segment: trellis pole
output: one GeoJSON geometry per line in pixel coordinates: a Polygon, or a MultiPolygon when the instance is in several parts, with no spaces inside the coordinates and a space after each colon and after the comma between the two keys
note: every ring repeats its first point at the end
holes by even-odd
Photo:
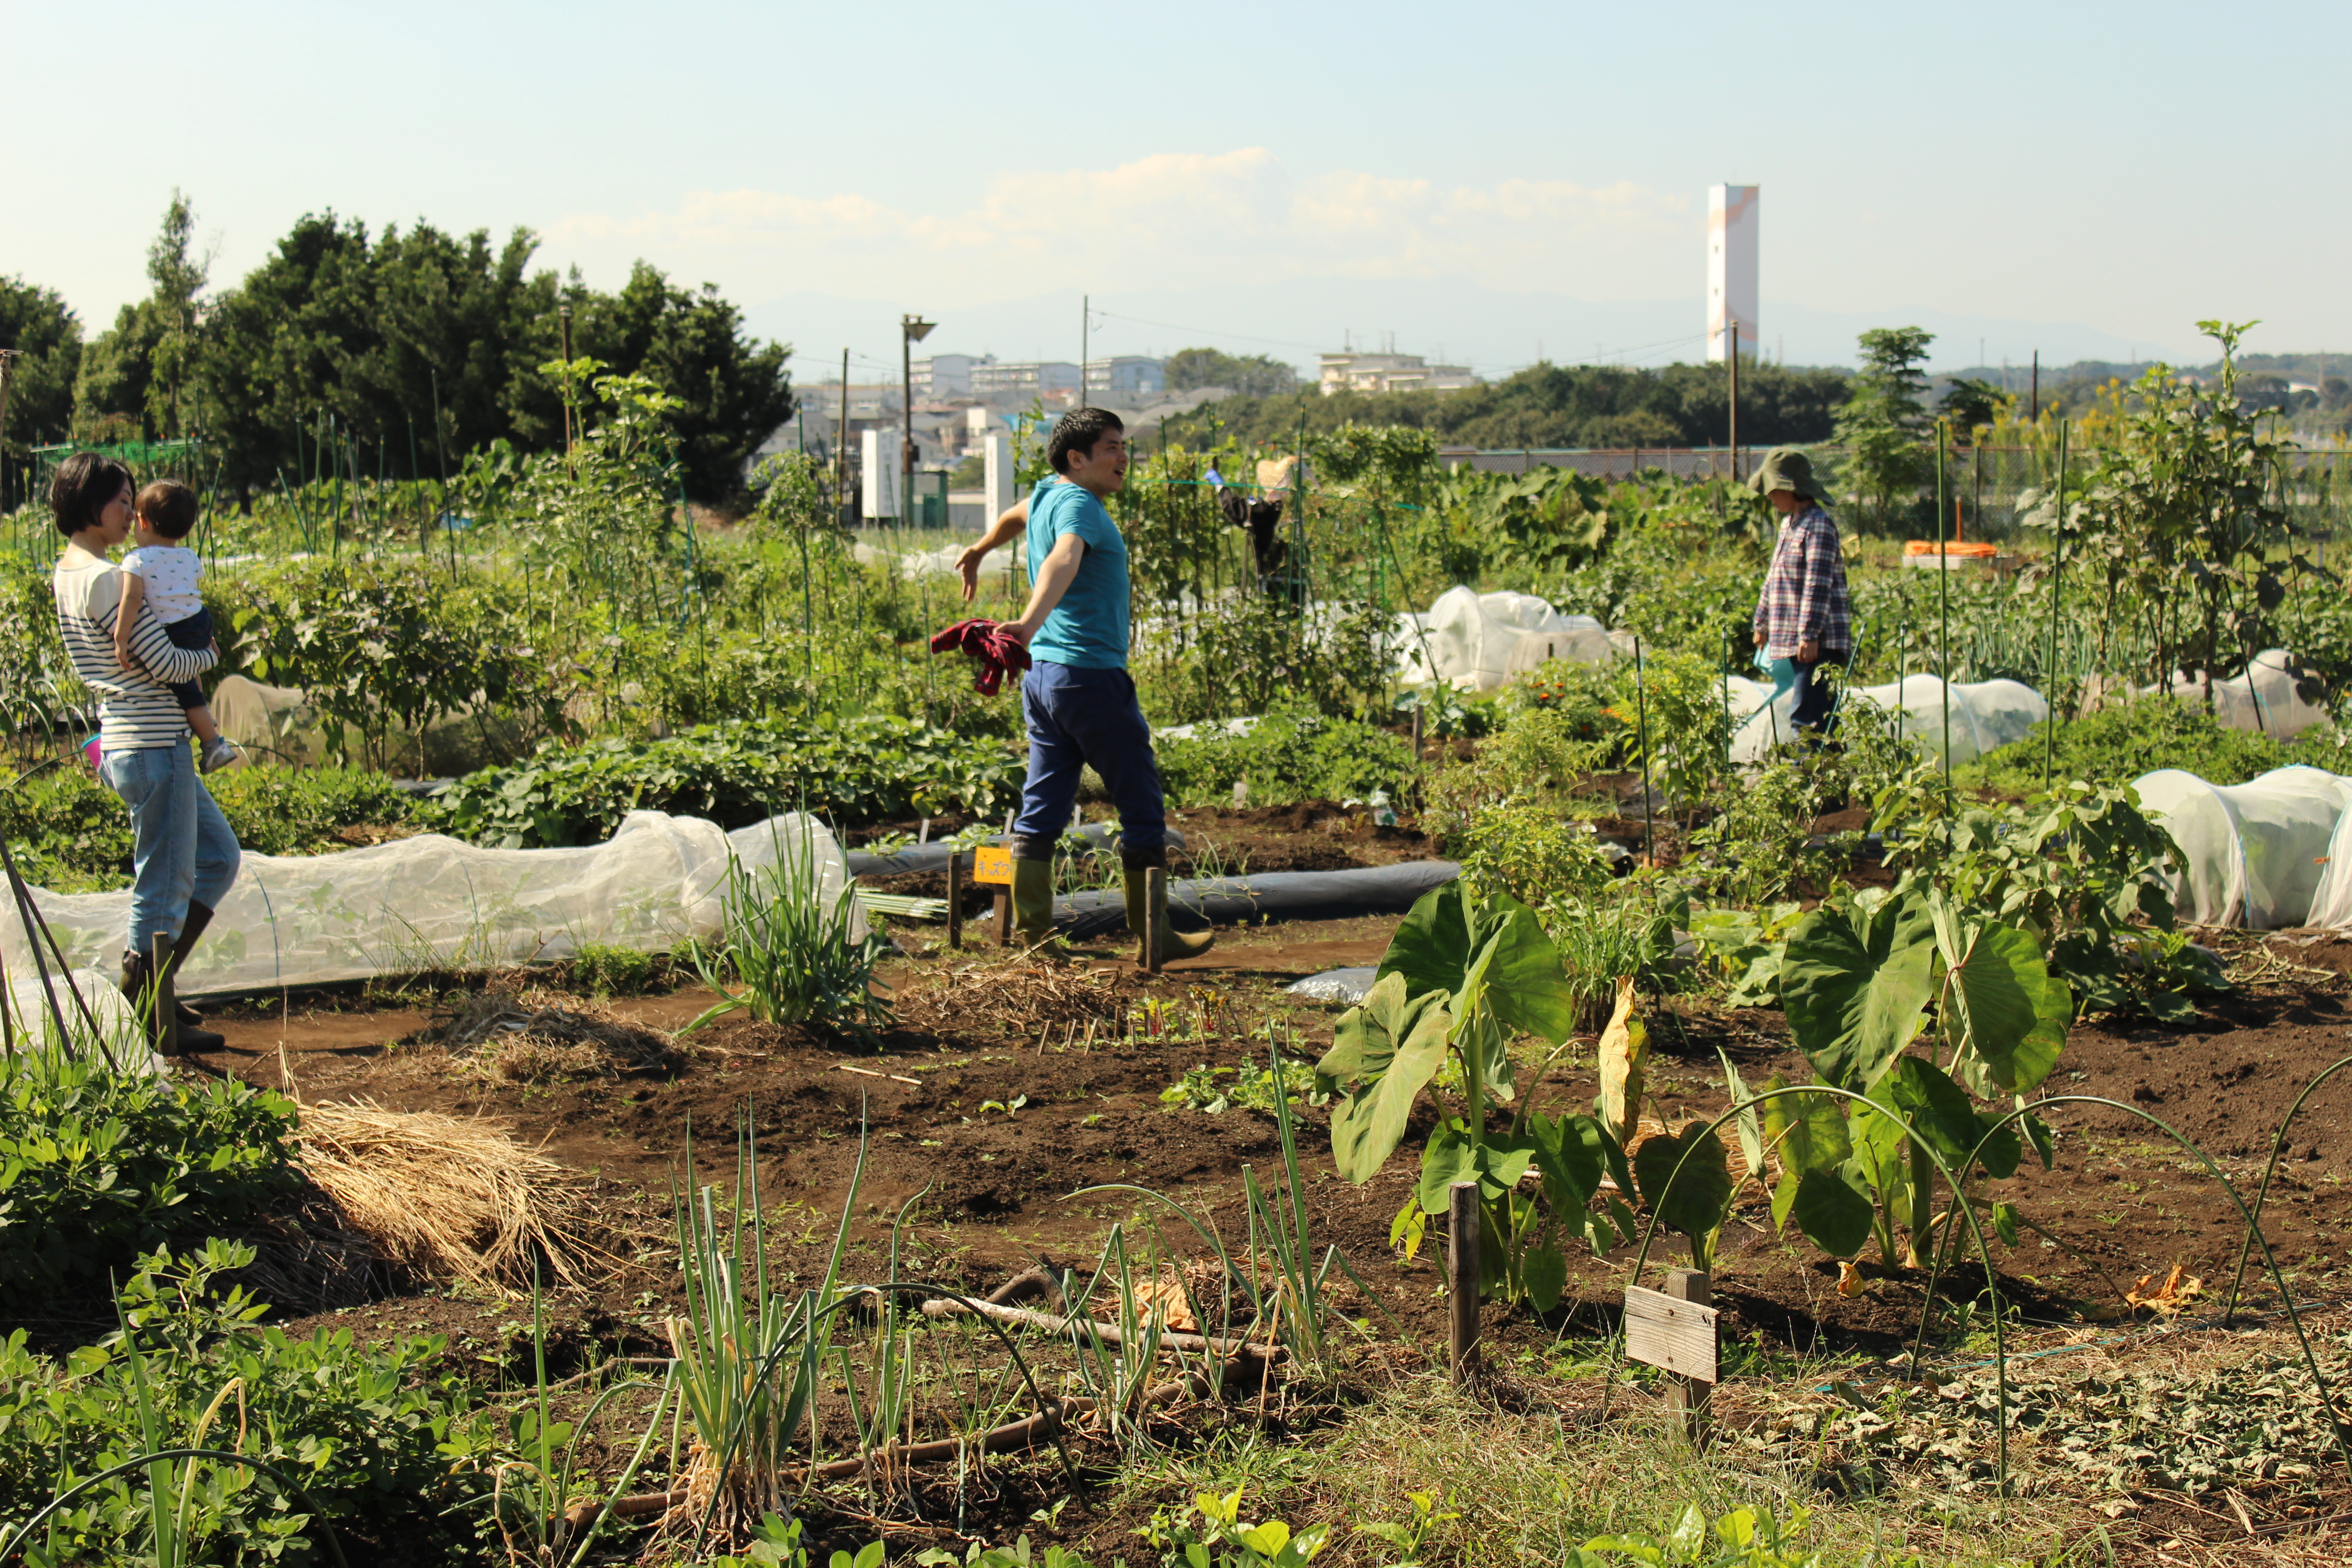
{"type": "Polygon", "coordinates": [[[1942,757],[1948,839],[1952,808],[1949,705],[1951,667],[1948,656],[1948,586],[1950,569],[1946,526],[1948,422],[1938,419],[1937,426],[1936,474],[1939,621],[1938,653],[1942,716],[1942,757]]]}
{"type": "MultiPolygon", "coordinates": [[[[2058,468],[2055,510],[2056,521],[2051,582],[2051,658],[2045,672],[2045,683],[2053,696],[2056,690],[2060,628],[2061,575],[2063,559],[2065,485],[2067,467],[2067,421],[2062,416],[2057,426],[2058,468]]],[[[2054,775],[2054,743],[2059,717],[2054,704],[2046,724],[2044,788],[2050,788],[2054,775]]]]}

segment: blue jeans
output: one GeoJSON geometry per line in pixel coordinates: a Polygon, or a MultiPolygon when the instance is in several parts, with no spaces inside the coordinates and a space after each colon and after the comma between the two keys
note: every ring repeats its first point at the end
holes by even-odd
{"type": "Polygon", "coordinates": [[[191,900],[215,909],[236,880],[242,855],[236,838],[197,775],[190,746],[183,742],[165,747],[102,752],[99,770],[105,784],[129,805],[132,821],[134,873],[129,933],[129,951],[148,954],[157,935],[176,940],[191,900]]]}
{"type": "MultiPolygon", "coordinates": [[[[1822,672],[1829,666],[1844,667],[1852,656],[1849,649],[1824,650],[1821,658],[1811,665],[1789,659],[1792,683],[1800,688],[1791,716],[1792,729],[1817,738],[1829,731],[1834,720],[1832,689],[1822,672]]],[[[1780,661],[1775,660],[1776,681],[1780,661]]]]}
{"type": "Polygon", "coordinates": [[[1015,857],[1050,861],[1055,845],[1068,826],[1080,783],[1081,765],[1091,765],[1101,777],[1121,817],[1121,858],[1130,863],[1160,864],[1165,856],[1164,801],[1149,730],[1136,698],[1134,683],[1126,669],[1083,668],[1040,660],[1025,675],[1021,688],[1031,750],[1022,803],[1013,828],[1015,857]]]}

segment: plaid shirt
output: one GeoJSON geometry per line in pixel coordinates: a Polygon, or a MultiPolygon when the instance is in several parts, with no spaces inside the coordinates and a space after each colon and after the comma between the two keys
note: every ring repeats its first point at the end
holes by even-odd
{"type": "Polygon", "coordinates": [[[1802,640],[1816,640],[1822,655],[1849,652],[1852,647],[1852,613],[1840,543],[1834,522],[1819,505],[1811,505],[1780,521],[1775,550],[1753,619],[1754,630],[1764,635],[1766,658],[1794,658],[1802,640]]]}

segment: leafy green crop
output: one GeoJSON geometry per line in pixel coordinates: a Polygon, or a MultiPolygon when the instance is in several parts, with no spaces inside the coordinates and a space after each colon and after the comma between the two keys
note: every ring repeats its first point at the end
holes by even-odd
{"type": "Polygon", "coordinates": [[[731,829],[787,811],[804,810],[850,826],[917,815],[991,814],[1018,796],[1023,762],[997,742],[974,742],[916,721],[868,714],[838,717],[822,731],[782,721],[733,721],[646,742],[611,738],[576,748],[548,744],[523,763],[481,770],[447,786],[419,813],[425,820],[465,839],[506,847],[550,847],[602,842],[631,810],[647,809],[709,817],[731,829]]]}
{"type": "MultiPolygon", "coordinates": [[[[385,775],[359,769],[250,767],[209,776],[205,783],[245,850],[278,856],[322,853],[353,847],[343,828],[394,826],[409,820],[416,802],[385,775]]],[[[58,892],[103,891],[123,887],[131,881],[132,843],[127,807],[77,760],[13,788],[0,789],[0,834],[8,839],[28,880],[58,892]]]]}
{"type": "Polygon", "coordinates": [[[0,1091],[0,1298],[22,1304],[40,1293],[105,1278],[142,1252],[184,1237],[221,1233],[248,1220],[296,1182],[290,1161],[298,1111],[292,1100],[233,1079],[189,1081],[68,1060],[54,1052],[22,1055],[0,1091]]]}
{"type": "MultiPolygon", "coordinates": [[[[253,1263],[253,1247],[211,1240],[198,1252],[143,1256],[119,1297],[127,1332],[57,1360],[33,1352],[21,1328],[0,1343],[0,1517],[21,1521],[75,1482],[154,1449],[142,1417],[142,1401],[161,1444],[234,1450],[287,1474],[333,1522],[351,1562],[368,1561],[354,1535],[376,1534],[388,1549],[374,1561],[455,1561],[457,1544],[439,1520],[453,1468],[437,1449],[456,1414],[450,1388],[424,1375],[446,1342],[419,1337],[382,1348],[358,1346],[350,1329],[319,1330],[305,1340],[256,1323],[269,1310],[238,1287],[219,1289],[217,1277],[253,1263]]],[[[190,1477],[176,1531],[184,1561],[328,1561],[301,1548],[321,1535],[300,1507],[254,1468],[206,1462],[190,1477]]],[[[37,1533],[29,1561],[39,1563],[152,1562],[154,1519],[145,1479],[134,1472],[86,1489],[37,1533]]]]}
{"type": "Polygon", "coordinates": [[[1271,710],[1246,734],[1206,733],[1194,738],[1161,741],[1155,747],[1164,787],[1171,802],[1198,805],[1228,798],[1234,783],[1246,779],[1252,804],[1279,804],[1303,799],[1368,799],[1375,789],[1394,793],[1412,766],[1408,743],[1370,723],[1326,717],[1308,709],[1291,707],[1271,710]]]}

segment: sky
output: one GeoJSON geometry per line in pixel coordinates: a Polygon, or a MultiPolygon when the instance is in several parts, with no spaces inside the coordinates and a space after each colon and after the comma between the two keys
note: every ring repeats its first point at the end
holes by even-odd
{"type": "Polygon", "coordinates": [[[1082,336],[1096,355],[1211,345],[1311,365],[1317,351],[1382,343],[1501,374],[1538,358],[1654,363],[1702,355],[1707,186],[1759,184],[1764,349],[1794,363],[1850,363],[1853,332],[1872,325],[1928,325],[1937,366],[2150,355],[2204,360],[2198,319],[2258,320],[2256,351],[2352,350],[2352,299],[2333,276],[2352,217],[2333,175],[2333,71],[2352,54],[2352,6],[2272,5],[2252,32],[2210,4],[2021,5],[1223,4],[1166,7],[527,3],[375,5],[0,0],[0,272],[59,289],[94,333],[146,289],[142,255],[174,186],[191,195],[218,289],[233,286],[304,213],[541,236],[538,261],[614,288],[641,258],[684,283],[715,282],[761,334],[794,343],[803,382],[852,350],[854,378],[897,372],[900,311],[940,321],[927,349],[1076,359],[1082,336]]]}

